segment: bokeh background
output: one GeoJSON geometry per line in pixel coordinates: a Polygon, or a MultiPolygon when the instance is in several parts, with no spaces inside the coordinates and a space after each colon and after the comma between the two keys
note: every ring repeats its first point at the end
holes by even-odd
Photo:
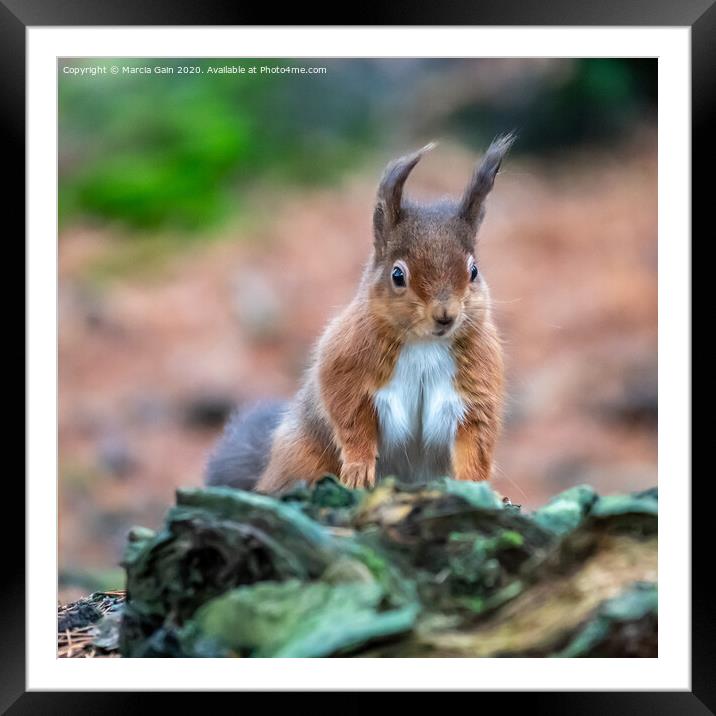
{"type": "Polygon", "coordinates": [[[587,481],[603,492],[635,490],[656,484],[657,366],[657,225],[656,60],[579,59],[193,60],[71,60],[59,62],[59,440],[59,551],[61,599],[123,584],[118,564],[128,529],[135,524],[157,527],[178,485],[200,485],[205,459],[230,409],[261,397],[291,395],[298,383],[312,344],[329,317],[352,296],[371,243],[371,214],[376,183],[387,160],[436,139],[440,145],[413,171],[407,191],[419,197],[458,193],[493,135],[514,129],[520,136],[497,181],[481,232],[478,260],[491,288],[508,361],[509,399],[495,488],[527,508],[536,507],[557,491],[587,481]],[[75,67],[173,67],[173,74],[70,74],[75,67]],[[251,67],[326,67],[325,74],[249,73],[251,67]],[[244,66],[246,73],[208,74],[208,67],[244,66]],[[178,74],[187,65],[200,72],[178,74]]]}

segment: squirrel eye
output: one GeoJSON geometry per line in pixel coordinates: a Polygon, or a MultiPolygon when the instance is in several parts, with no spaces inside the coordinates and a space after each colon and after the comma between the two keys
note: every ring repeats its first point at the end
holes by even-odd
{"type": "Polygon", "coordinates": [[[394,266],[391,273],[392,280],[395,286],[401,288],[406,287],[406,282],[405,273],[403,269],[399,266],[394,266]]]}
{"type": "Polygon", "coordinates": [[[470,270],[470,280],[471,282],[475,282],[478,276],[478,270],[476,264],[472,263],[470,270]]]}

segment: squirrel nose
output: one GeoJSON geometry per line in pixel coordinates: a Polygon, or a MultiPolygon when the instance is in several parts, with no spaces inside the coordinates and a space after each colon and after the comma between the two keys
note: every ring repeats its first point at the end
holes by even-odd
{"type": "Polygon", "coordinates": [[[454,316],[448,314],[444,309],[443,312],[439,314],[434,314],[433,317],[436,323],[444,327],[448,327],[454,322],[455,318],[454,316]]]}

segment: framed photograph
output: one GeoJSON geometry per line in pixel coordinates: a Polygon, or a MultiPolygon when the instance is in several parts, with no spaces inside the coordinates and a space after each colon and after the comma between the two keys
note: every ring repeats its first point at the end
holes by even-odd
{"type": "Polygon", "coordinates": [[[704,548],[691,520],[698,496],[691,481],[691,226],[704,197],[694,171],[709,160],[716,11],[708,0],[678,7],[513,6],[365,11],[372,26],[263,25],[263,18],[209,4],[153,7],[1,1],[2,75],[8,157],[14,169],[7,207],[25,205],[26,267],[26,485],[9,504],[26,503],[26,556],[6,568],[0,705],[10,713],[131,709],[138,691],[480,691],[533,699],[551,713],[713,712],[713,622],[694,565],[704,548]]]}

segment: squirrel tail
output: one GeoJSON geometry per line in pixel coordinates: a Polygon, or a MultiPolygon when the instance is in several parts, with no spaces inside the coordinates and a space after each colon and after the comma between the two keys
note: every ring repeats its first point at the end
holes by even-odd
{"type": "Polygon", "coordinates": [[[210,486],[227,486],[244,490],[252,490],[268,464],[274,432],[280,423],[287,406],[286,401],[268,400],[256,404],[246,410],[237,410],[232,413],[217,444],[210,455],[204,477],[206,484],[210,486]]]}

